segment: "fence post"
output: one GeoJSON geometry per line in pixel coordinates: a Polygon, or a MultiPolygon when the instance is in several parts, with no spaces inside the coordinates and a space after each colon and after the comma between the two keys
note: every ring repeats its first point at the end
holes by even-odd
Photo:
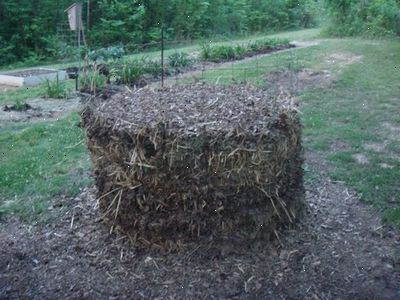
{"type": "Polygon", "coordinates": [[[161,26],[161,69],[162,67],[161,74],[161,86],[163,89],[164,85],[164,27],[162,23],[161,26]]]}

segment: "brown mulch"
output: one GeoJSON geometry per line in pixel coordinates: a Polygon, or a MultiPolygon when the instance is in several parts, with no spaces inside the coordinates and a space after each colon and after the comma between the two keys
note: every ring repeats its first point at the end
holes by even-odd
{"type": "Polygon", "coordinates": [[[114,233],[110,235],[106,226],[101,223],[101,215],[96,206],[93,189],[86,189],[77,198],[61,200],[71,208],[56,222],[43,226],[30,226],[14,218],[3,219],[0,226],[0,298],[65,299],[139,299],[143,298],[160,299],[226,299],[400,299],[400,232],[380,225],[379,217],[362,204],[354,193],[341,183],[328,180],[325,173],[328,166],[314,153],[307,153],[307,166],[314,170],[315,179],[306,183],[308,214],[300,228],[289,231],[275,245],[254,245],[250,251],[240,252],[229,249],[210,249],[206,251],[182,252],[178,254],[149,251],[135,251],[124,237],[114,233]]]}

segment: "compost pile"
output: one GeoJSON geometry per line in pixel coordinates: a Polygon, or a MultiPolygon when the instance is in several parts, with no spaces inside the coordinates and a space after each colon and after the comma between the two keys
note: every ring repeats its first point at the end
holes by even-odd
{"type": "Polygon", "coordinates": [[[282,229],[291,225],[301,216],[304,196],[302,163],[301,126],[297,111],[290,99],[277,99],[269,97],[266,91],[253,87],[241,85],[227,87],[195,84],[183,86],[177,86],[161,90],[142,89],[115,94],[107,99],[101,97],[90,99],[82,113],[83,123],[86,129],[88,146],[94,165],[99,204],[107,221],[113,228],[122,230],[137,247],[153,247],[170,250],[178,250],[202,242],[214,244],[222,243],[243,246],[255,241],[267,241],[279,235],[282,229]]]}

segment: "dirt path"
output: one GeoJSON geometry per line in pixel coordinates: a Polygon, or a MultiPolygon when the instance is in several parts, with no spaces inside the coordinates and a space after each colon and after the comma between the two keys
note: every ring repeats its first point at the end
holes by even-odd
{"type": "Polygon", "coordinates": [[[231,249],[200,251],[177,254],[161,254],[154,252],[134,252],[124,238],[115,234],[109,235],[106,227],[99,221],[100,217],[93,194],[93,189],[88,189],[75,199],[63,199],[72,207],[60,220],[43,228],[28,226],[15,219],[3,220],[0,226],[0,298],[68,299],[197,299],[201,298],[218,299],[400,299],[400,233],[380,225],[379,218],[360,202],[356,195],[342,184],[329,181],[325,173],[328,167],[317,155],[308,152],[307,165],[314,170],[316,178],[311,182],[306,183],[308,216],[301,228],[287,232],[281,239],[282,245],[254,245],[250,250],[238,252],[231,249]]]}

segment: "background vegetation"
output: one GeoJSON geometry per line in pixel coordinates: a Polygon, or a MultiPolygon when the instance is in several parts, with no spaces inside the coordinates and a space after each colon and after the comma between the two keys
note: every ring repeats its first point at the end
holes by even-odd
{"type": "Polygon", "coordinates": [[[329,34],[338,36],[355,35],[382,36],[380,35],[400,35],[400,0],[326,0],[327,9],[330,21],[327,30],[329,34]]]}
{"type": "MultiPolygon", "coordinates": [[[[89,1],[90,14],[87,36],[88,46],[92,49],[118,45],[122,45],[130,51],[135,50],[137,44],[150,43],[160,40],[160,25],[162,19],[168,40],[188,40],[220,35],[228,36],[233,35],[241,35],[259,32],[281,31],[292,28],[303,28],[315,26],[321,0],[212,0],[110,0],[90,1],[85,0],[83,19],[87,23],[86,12],[89,1]]],[[[1,0],[0,5],[0,66],[22,60],[29,62],[58,58],[71,58],[74,47],[68,46],[63,38],[67,30],[67,17],[64,11],[75,0],[1,0]]]]}

